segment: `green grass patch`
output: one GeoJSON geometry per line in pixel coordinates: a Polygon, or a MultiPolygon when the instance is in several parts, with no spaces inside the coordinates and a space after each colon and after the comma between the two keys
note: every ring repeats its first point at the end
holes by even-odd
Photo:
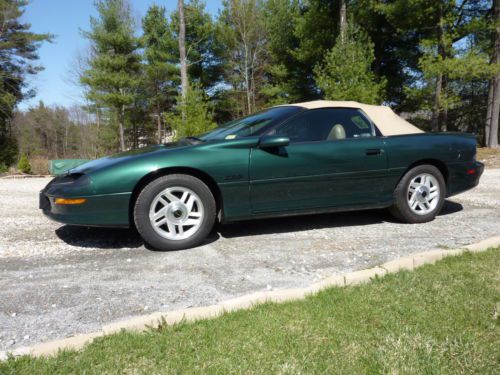
{"type": "Polygon", "coordinates": [[[303,301],[280,304],[264,304],[250,310],[227,314],[217,319],[180,324],[145,333],[121,333],[97,339],[82,351],[66,351],[53,358],[20,357],[0,364],[0,374],[168,374],[172,373],[193,374],[199,373],[222,374],[232,373],[263,374],[498,374],[500,370],[500,331],[499,327],[500,301],[500,248],[481,253],[447,258],[434,265],[424,266],[413,272],[403,272],[376,279],[371,283],[353,287],[329,289],[303,301]]]}

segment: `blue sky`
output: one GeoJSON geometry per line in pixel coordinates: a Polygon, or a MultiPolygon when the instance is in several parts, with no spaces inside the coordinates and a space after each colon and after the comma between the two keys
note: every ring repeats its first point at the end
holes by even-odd
{"type": "MultiPolygon", "coordinates": [[[[25,109],[36,104],[41,99],[48,105],[58,104],[68,106],[82,100],[80,90],[75,84],[71,83],[71,67],[74,63],[77,55],[86,50],[87,42],[81,35],[80,30],[89,30],[89,17],[96,14],[93,0],[31,0],[23,16],[22,20],[32,25],[32,31],[42,33],[47,32],[55,35],[54,41],[50,43],[44,43],[39,52],[40,59],[39,63],[46,69],[30,80],[30,85],[38,91],[36,97],[20,104],[19,109],[25,109]]],[[[177,0],[130,0],[136,18],[142,18],[151,4],[158,4],[164,6],[168,12],[176,8],[177,0]]],[[[222,0],[206,0],[207,8],[210,13],[216,14],[222,0]]]]}

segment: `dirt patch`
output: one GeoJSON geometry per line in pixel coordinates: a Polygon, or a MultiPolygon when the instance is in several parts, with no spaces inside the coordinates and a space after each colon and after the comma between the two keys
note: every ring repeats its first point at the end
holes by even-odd
{"type": "Polygon", "coordinates": [[[500,168],[500,148],[495,149],[483,147],[484,148],[478,148],[477,151],[477,160],[481,161],[481,162],[485,163],[486,167],[493,168],[500,168]]]}

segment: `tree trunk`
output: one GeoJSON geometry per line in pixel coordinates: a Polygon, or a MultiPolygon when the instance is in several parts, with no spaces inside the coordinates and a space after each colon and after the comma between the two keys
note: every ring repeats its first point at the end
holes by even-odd
{"type": "MultiPolygon", "coordinates": [[[[491,107],[491,119],[489,133],[489,139],[487,145],[488,147],[497,148],[499,147],[498,138],[498,134],[500,110],[500,75],[498,72],[490,84],[493,88],[491,107]]],[[[493,62],[500,65],[500,27],[498,23],[500,20],[500,0],[494,0],[493,5],[493,9],[494,19],[497,24],[494,40],[494,51],[493,62]]],[[[487,106],[491,106],[489,102],[487,106]]]]}
{"type": "MultiPolygon", "coordinates": [[[[448,109],[446,104],[445,108],[442,109],[441,114],[441,118],[439,122],[440,124],[440,131],[445,132],[449,129],[447,129],[448,115],[448,109]]],[[[442,95],[446,95],[448,84],[448,80],[446,75],[443,75],[442,81],[441,94],[442,95]]]]}
{"type": "MultiPolygon", "coordinates": [[[[443,91],[445,92],[447,85],[447,78],[444,74],[440,73],[437,76],[432,123],[432,131],[447,130],[447,110],[441,112],[443,91]]],[[[436,29],[436,36],[438,48],[438,53],[443,60],[447,59],[446,48],[444,38],[444,23],[443,6],[440,0],[440,3],[438,7],[438,14],[439,22],[436,29]]]]}
{"type": "Polygon", "coordinates": [[[246,89],[247,109],[247,114],[249,114],[252,112],[251,105],[251,86],[249,74],[248,51],[246,44],[245,44],[244,71],[244,76],[246,89]]]}
{"type": "Polygon", "coordinates": [[[493,148],[499,148],[498,137],[499,120],[500,112],[500,74],[497,75],[493,83],[494,85],[494,93],[493,97],[492,106],[491,123],[489,133],[489,141],[487,146],[493,148]]]}
{"type": "Polygon", "coordinates": [[[347,11],[346,0],[339,0],[339,30],[342,42],[344,42],[347,28],[347,11]]]}
{"type": "MultiPolygon", "coordinates": [[[[180,62],[181,84],[181,90],[183,101],[186,99],[188,87],[187,64],[185,40],[185,34],[186,32],[185,27],[184,0],[178,0],[179,26],[179,50],[180,62]]],[[[185,113],[183,113],[183,117],[185,117],[185,113]]]]}
{"type": "Polygon", "coordinates": [[[161,142],[162,144],[162,129],[161,114],[159,110],[157,112],[157,135],[159,145],[161,142]]]}
{"type": "Polygon", "coordinates": [[[441,95],[442,89],[443,75],[439,74],[436,81],[436,85],[434,102],[434,106],[431,127],[432,125],[432,131],[439,131],[440,125],[440,119],[441,95]]]}
{"type": "Polygon", "coordinates": [[[67,156],[68,148],[68,142],[69,130],[69,126],[67,122],[65,120],[65,131],[64,148],[63,152],[64,154],[64,158],[68,157],[67,156]]]}
{"type": "Polygon", "coordinates": [[[119,133],[120,147],[120,151],[125,151],[124,131],[124,123],[123,125],[124,119],[124,106],[122,105],[118,118],[119,120],[119,133]]]}
{"type": "Polygon", "coordinates": [[[487,106],[487,110],[485,127],[484,132],[484,141],[483,145],[486,146],[489,144],[490,131],[491,127],[492,110],[493,104],[493,99],[495,88],[495,80],[496,79],[492,78],[489,83],[489,88],[487,106]]]}
{"type": "Polygon", "coordinates": [[[100,110],[98,106],[96,106],[96,137],[95,141],[90,144],[93,145],[94,153],[94,158],[97,158],[99,154],[100,148],[99,142],[100,136],[100,110]]]}

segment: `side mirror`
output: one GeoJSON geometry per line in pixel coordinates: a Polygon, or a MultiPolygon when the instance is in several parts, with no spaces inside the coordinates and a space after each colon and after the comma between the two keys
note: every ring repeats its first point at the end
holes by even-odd
{"type": "Polygon", "coordinates": [[[290,144],[290,140],[289,137],[279,136],[264,136],[260,138],[258,146],[261,148],[271,148],[288,146],[290,144]]]}

